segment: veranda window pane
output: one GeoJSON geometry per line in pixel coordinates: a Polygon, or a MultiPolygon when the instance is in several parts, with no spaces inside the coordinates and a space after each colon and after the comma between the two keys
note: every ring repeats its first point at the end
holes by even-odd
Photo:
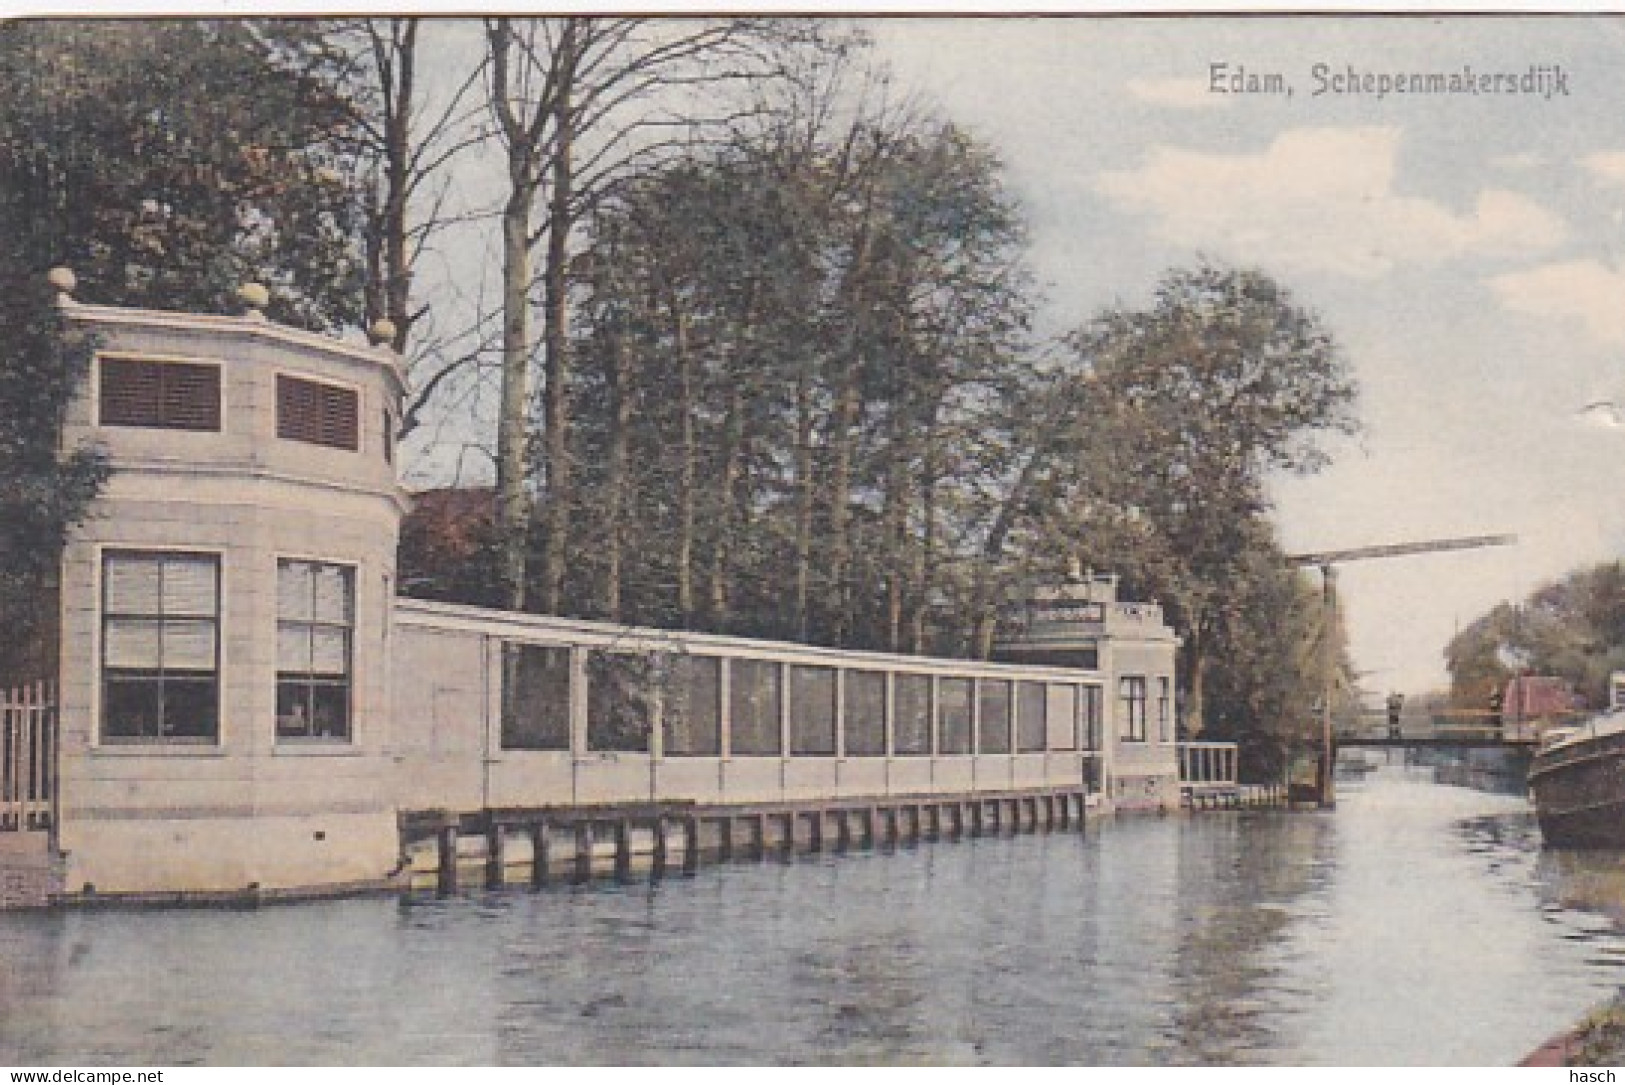
{"type": "Polygon", "coordinates": [[[218,694],[214,678],[180,679],[166,677],[163,688],[164,702],[164,734],[168,737],[205,739],[214,737],[217,733],[218,713],[218,694]]]}
{"type": "Polygon", "coordinates": [[[720,661],[714,657],[675,655],[668,656],[663,711],[663,752],[669,756],[716,756],[720,751],[720,661]]]}
{"type": "Polygon", "coordinates": [[[1043,683],[1024,681],[1016,684],[1017,732],[1017,750],[1024,753],[1041,752],[1046,748],[1046,695],[1043,683]]]}
{"type": "Polygon", "coordinates": [[[159,560],[155,558],[122,556],[108,559],[105,564],[106,607],[109,614],[155,616],[160,613],[159,590],[159,560]]]}
{"type": "Polygon", "coordinates": [[[587,668],[588,688],[588,746],[590,750],[612,752],[648,752],[653,714],[653,660],[651,655],[594,651],[588,654],[587,668]]]}
{"type": "Polygon", "coordinates": [[[162,613],[168,616],[214,617],[217,612],[217,568],[214,562],[171,558],[164,561],[162,573],[162,613]]]}
{"type": "Polygon", "coordinates": [[[161,666],[159,622],[127,619],[109,619],[105,625],[104,658],[107,666],[115,668],[156,670],[161,666]]]}
{"type": "Polygon", "coordinates": [[[942,754],[967,754],[971,752],[971,701],[974,683],[969,679],[946,678],[938,683],[940,731],[939,750],[942,754]]]}
{"type": "Polygon", "coordinates": [[[740,659],[730,663],[731,753],[746,755],[777,755],[781,752],[780,709],[780,668],[778,664],[764,661],[740,659]]]}
{"type": "Polygon", "coordinates": [[[979,752],[998,754],[1010,752],[1010,683],[1004,680],[982,679],[979,683],[979,752]]]}
{"type": "Polygon", "coordinates": [[[351,611],[350,570],[341,567],[325,565],[318,568],[315,575],[315,620],[323,622],[348,625],[351,621],[351,611]]]}
{"type": "Polygon", "coordinates": [[[349,690],[347,684],[316,683],[312,688],[313,721],[312,726],[313,738],[348,738],[350,728],[349,707],[349,690]]]}
{"type": "Polygon", "coordinates": [[[1047,686],[1047,747],[1052,750],[1077,750],[1078,687],[1066,684],[1052,683],[1047,686]]]}
{"type": "Polygon", "coordinates": [[[292,621],[309,620],[313,617],[313,588],[314,566],[304,562],[285,561],[279,564],[277,587],[277,612],[279,618],[292,621]]]}
{"type": "Polygon", "coordinates": [[[309,626],[299,625],[281,625],[278,629],[277,668],[280,672],[295,672],[303,674],[309,672],[311,660],[311,630],[309,626]]]}
{"type": "Polygon", "coordinates": [[[931,751],[931,723],[930,678],[924,675],[898,674],[894,680],[895,707],[893,749],[897,755],[928,755],[931,751]]]}
{"type": "Polygon", "coordinates": [[[348,673],[348,631],[314,627],[311,632],[312,651],[310,668],[312,674],[342,677],[348,673]]]}
{"type": "Polygon", "coordinates": [[[312,715],[310,701],[310,686],[307,680],[281,680],[277,686],[277,737],[282,738],[309,737],[312,732],[312,715]]]}
{"type": "Polygon", "coordinates": [[[172,621],[164,623],[162,638],[163,665],[167,671],[177,669],[211,671],[215,669],[215,626],[213,622],[183,621],[172,621]]]}
{"type": "Polygon", "coordinates": [[[791,679],[791,725],[792,753],[799,755],[833,755],[836,751],[835,670],[831,668],[795,666],[790,669],[791,679]]]}
{"type": "Polygon", "coordinates": [[[160,704],[160,690],[158,681],[152,678],[128,679],[109,677],[104,684],[102,712],[102,735],[109,739],[155,738],[159,736],[160,704]]]}
{"type": "Polygon", "coordinates": [[[885,727],[886,681],[883,672],[846,671],[844,679],[844,751],[849,756],[878,756],[885,754],[885,727]]]}
{"type": "Polygon", "coordinates": [[[503,710],[501,743],[504,749],[567,750],[570,745],[570,650],[564,647],[508,644],[504,646],[503,710]]]}

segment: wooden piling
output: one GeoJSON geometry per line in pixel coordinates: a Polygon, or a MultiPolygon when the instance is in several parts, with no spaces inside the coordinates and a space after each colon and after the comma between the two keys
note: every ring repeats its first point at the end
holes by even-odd
{"type": "Polygon", "coordinates": [[[615,877],[619,880],[629,880],[630,874],[632,851],[630,822],[625,817],[615,821],[614,840],[615,845],[614,868],[615,877]]]}
{"type": "Polygon", "coordinates": [[[458,888],[457,852],[458,844],[458,828],[455,823],[440,826],[437,836],[437,892],[443,896],[455,894],[458,888]]]}
{"type": "Polygon", "coordinates": [[[683,874],[692,876],[697,872],[700,856],[700,821],[696,816],[688,815],[683,820],[683,874]]]}
{"type": "Polygon", "coordinates": [[[651,858],[651,880],[657,880],[665,876],[668,860],[667,824],[664,816],[656,815],[653,823],[654,837],[651,858]]]}
{"type": "Polygon", "coordinates": [[[545,819],[531,826],[532,857],[531,886],[537,889],[546,887],[549,881],[551,856],[549,827],[545,819]]]}
{"type": "Polygon", "coordinates": [[[494,821],[487,826],[486,837],[485,888],[490,889],[499,889],[503,886],[505,878],[504,833],[502,826],[494,821]]]}
{"type": "Polygon", "coordinates": [[[808,850],[813,853],[821,853],[823,849],[824,823],[826,814],[824,809],[820,807],[812,811],[809,820],[809,829],[808,850]]]}
{"type": "Polygon", "coordinates": [[[761,860],[766,859],[768,838],[768,821],[766,813],[758,813],[754,818],[754,859],[761,860]]]}
{"type": "Polygon", "coordinates": [[[575,852],[573,862],[574,871],[573,876],[576,884],[583,884],[590,881],[594,835],[591,823],[587,821],[580,821],[575,824],[575,852]]]}
{"type": "Polygon", "coordinates": [[[730,814],[724,814],[718,824],[719,835],[718,846],[718,856],[720,862],[731,862],[734,856],[734,817],[730,814]]]}
{"type": "Polygon", "coordinates": [[[843,853],[849,851],[851,846],[851,826],[852,810],[843,808],[835,810],[836,822],[836,851],[843,853]]]}

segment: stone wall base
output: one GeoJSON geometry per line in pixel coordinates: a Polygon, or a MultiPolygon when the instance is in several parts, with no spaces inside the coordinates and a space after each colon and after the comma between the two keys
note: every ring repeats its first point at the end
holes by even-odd
{"type": "Polygon", "coordinates": [[[65,889],[65,865],[61,857],[51,852],[47,834],[40,832],[0,833],[0,910],[49,907],[65,889]]]}

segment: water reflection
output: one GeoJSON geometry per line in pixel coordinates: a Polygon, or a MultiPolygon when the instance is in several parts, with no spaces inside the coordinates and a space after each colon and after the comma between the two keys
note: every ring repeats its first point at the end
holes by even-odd
{"type": "Polygon", "coordinates": [[[1545,854],[1521,800],[1438,786],[1395,766],[1346,788],[1336,813],[1247,812],[1100,822],[1084,833],[933,844],[897,852],[723,867],[666,883],[411,901],[361,900],[242,911],[115,912],[0,916],[0,1063],[410,1063],[1339,1064],[1509,1063],[1619,986],[1625,946],[1610,917],[1625,917],[1625,856],[1545,854]]]}

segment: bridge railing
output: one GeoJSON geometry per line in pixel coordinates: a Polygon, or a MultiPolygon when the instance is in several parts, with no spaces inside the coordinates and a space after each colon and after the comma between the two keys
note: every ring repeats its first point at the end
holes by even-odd
{"type": "Polygon", "coordinates": [[[1192,742],[1177,743],[1180,787],[1188,793],[1212,791],[1234,791],[1239,785],[1239,765],[1238,744],[1231,742],[1192,742]]]}

